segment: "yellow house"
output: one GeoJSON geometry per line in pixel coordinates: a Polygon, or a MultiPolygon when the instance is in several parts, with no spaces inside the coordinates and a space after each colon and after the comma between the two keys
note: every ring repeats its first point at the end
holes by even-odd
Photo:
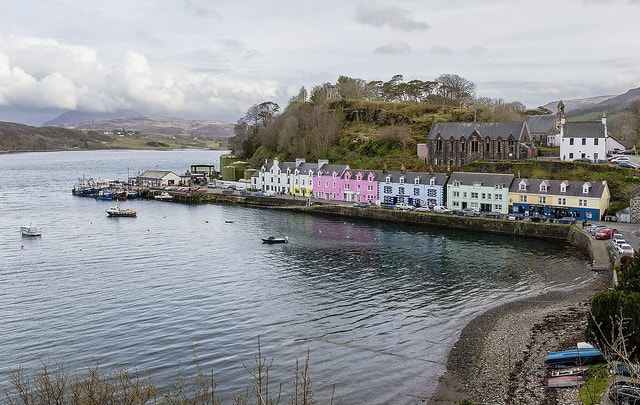
{"type": "Polygon", "coordinates": [[[610,204],[610,193],[606,181],[589,182],[585,181],[528,179],[516,178],[512,183],[509,192],[509,204],[511,212],[520,213],[531,216],[538,214],[552,218],[573,217],[577,220],[601,220],[610,204]]]}

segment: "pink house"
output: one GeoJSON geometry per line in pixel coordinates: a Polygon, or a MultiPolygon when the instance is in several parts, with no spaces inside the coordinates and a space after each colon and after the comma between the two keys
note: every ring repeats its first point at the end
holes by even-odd
{"type": "Polygon", "coordinates": [[[349,165],[330,165],[325,159],[324,161],[318,160],[319,168],[315,176],[314,174],[313,194],[316,199],[322,199],[332,201],[344,201],[343,190],[343,174],[349,169],[349,165]]]}
{"type": "Polygon", "coordinates": [[[362,170],[353,170],[347,169],[343,175],[343,180],[342,184],[343,188],[343,201],[356,202],[361,203],[376,204],[378,200],[378,184],[377,175],[374,171],[362,170]]]}

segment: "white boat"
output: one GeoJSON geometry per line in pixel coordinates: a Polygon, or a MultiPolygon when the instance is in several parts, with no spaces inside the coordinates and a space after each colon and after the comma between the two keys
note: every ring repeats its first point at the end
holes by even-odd
{"type": "Polygon", "coordinates": [[[122,208],[116,203],[117,204],[105,210],[108,215],[108,216],[117,217],[133,217],[137,216],[137,212],[138,211],[127,208],[122,208]]]}
{"type": "Polygon", "coordinates": [[[159,201],[173,201],[174,197],[169,193],[165,191],[153,197],[159,201]]]}
{"type": "Polygon", "coordinates": [[[41,236],[42,233],[40,228],[32,224],[27,225],[21,226],[20,230],[22,235],[27,236],[41,236]]]}

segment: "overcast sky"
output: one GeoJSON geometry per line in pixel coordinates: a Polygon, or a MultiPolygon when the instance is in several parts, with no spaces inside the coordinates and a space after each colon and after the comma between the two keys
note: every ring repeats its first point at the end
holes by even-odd
{"type": "Polygon", "coordinates": [[[336,82],[340,75],[363,79],[388,81],[393,75],[402,74],[405,80],[432,80],[443,74],[456,74],[476,84],[476,96],[518,101],[531,109],[555,100],[619,94],[640,86],[640,0],[361,0],[263,0],[83,0],[0,0],[0,120],[39,125],[66,110],[97,111],[132,109],[142,113],[183,118],[237,121],[251,105],[272,100],[283,108],[301,88],[336,82]]]}

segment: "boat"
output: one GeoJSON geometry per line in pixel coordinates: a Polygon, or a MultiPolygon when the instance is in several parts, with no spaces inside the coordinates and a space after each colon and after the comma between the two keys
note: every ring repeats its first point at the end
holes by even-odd
{"type": "Polygon", "coordinates": [[[588,367],[582,366],[583,367],[564,368],[555,370],[551,372],[551,377],[573,376],[582,375],[586,374],[588,370],[588,367]]]}
{"type": "Polygon", "coordinates": [[[584,377],[580,375],[573,376],[566,376],[552,377],[548,379],[547,383],[549,387],[556,388],[575,387],[583,385],[585,381],[584,377]]]}
{"type": "Polygon", "coordinates": [[[20,230],[22,235],[27,236],[41,236],[42,233],[40,228],[34,225],[30,224],[28,225],[21,226],[20,230]]]}
{"type": "Polygon", "coordinates": [[[267,244],[271,244],[288,243],[288,237],[278,237],[270,236],[266,238],[262,238],[262,242],[267,244]]]}
{"type": "Polygon", "coordinates": [[[169,193],[165,191],[161,193],[154,196],[155,199],[159,201],[173,201],[174,197],[169,193]]]}
{"type": "Polygon", "coordinates": [[[122,208],[117,204],[105,210],[109,217],[135,217],[137,216],[137,212],[138,211],[127,208],[122,208]]]}
{"type": "Polygon", "coordinates": [[[583,365],[604,361],[603,353],[599,350],[594,348],[581,348],[577,349],[573,349],[569,350],[552,352],[547,355],[546,363],[550,364],[583,365]]]}
{"type": "Polygon", "coordinates": [[[226,221],[225,219],[225,223],[234,223],[234,220],[227,219],[226,221]]]}

